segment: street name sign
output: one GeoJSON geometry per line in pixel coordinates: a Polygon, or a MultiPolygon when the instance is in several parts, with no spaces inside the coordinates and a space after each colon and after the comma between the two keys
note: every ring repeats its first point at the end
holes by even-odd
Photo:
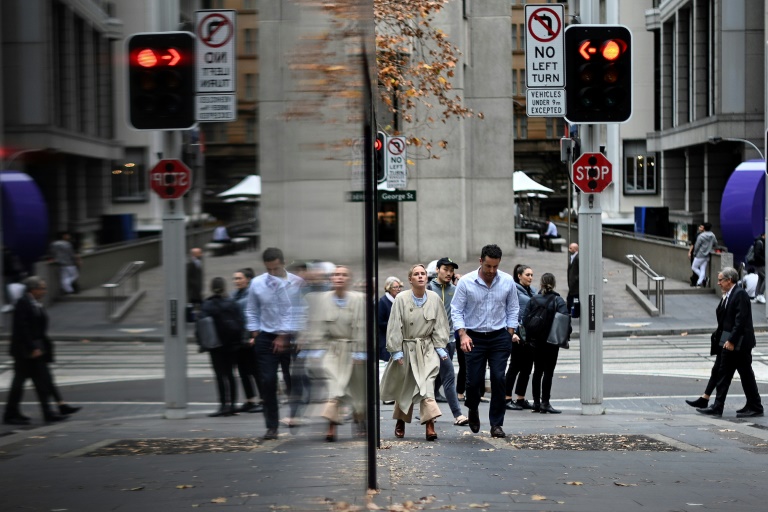
{"type": "MultiPolygon", "coordinates": [[[[416,202],[417,192],[414,190],[399,190],[395,191],[377,190],[378,202],[416,202]]],[[[365,193],[362,191],[347,192],[347,200],[350,202],[364,202],[365,198],[365,193]]]]}

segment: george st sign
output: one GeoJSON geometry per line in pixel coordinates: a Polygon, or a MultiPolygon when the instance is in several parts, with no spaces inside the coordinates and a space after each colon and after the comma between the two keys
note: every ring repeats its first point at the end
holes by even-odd
{"type": "Polygon", "coordinates": [[[599,193],[605,190],[612,182],[612,163],[601,153],[584,153],[573,163],[572,172],[572,180],[575,186],[585,193],[599,193]]]}
{"type": "Polygon", "coordinates": [[[158,194],[161,199],[177,199],[183,196],[190,189],[192,180],[191,171],[181,160],[173,159],[165,159],[158,162],[150,172],[150,185],[153,191],[158,194]]]}

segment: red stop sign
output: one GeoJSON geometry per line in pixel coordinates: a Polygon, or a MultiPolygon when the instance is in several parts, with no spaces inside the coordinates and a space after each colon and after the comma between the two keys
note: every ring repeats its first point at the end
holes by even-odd
{"type": "Polygon", "coordinates": [[[604,191],[612,181],[612,163],[601,153],[584,153],[573,163],[572,172],[572,180],[574,184],[578,188],[585,193],[598,193],[604,191]]]}
{"type": "Polygon", "coordinates": [[[153,191],[159,195],[162,199],[176,199],[181,197],[190,189],[192,178],[191,171],[181,160],[175,159],[165,159],[158,162],[150,172],[150,185],[153,191]]]}

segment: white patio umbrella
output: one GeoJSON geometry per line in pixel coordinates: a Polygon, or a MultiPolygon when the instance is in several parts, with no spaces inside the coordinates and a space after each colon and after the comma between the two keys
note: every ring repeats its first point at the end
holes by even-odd
{"type": "Polygon", "coordinates": [[[523,171],[515,171],[513,174],[513,189],[515,193],[525,192],[542,193],[552,193],[555,191],[540,184],[531,178],[523,171]]]}
{"type": "Polygon", "coordinates": [[[256,205],[254,211],[254,233],[259,233],[258,203],[261,193],[261,177],[256,175],[249,175],[239,183],[233,187],[217,195],[219,197],[223,198],[225,202],[256,201],[256,205]]]}

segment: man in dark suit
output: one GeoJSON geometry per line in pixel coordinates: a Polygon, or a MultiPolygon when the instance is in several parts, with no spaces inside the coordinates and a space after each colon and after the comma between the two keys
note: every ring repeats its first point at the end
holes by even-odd
{"type": "Polygon", "coordinates": [[[579,247],[577,243],[571,243],[568,248],[569,256],[569,261],[567,269],[567,280],[568,284],[567,307],[569,312],[573,312],[573,317],[577,319],[580,315],[580,302],[574,309],[574,299],[578,299],[579,295],[579,247]]]}
{"type": "Polygon", "coordinates": [[[47,290],[46,282],[35,276],[23,280],[27,291],[17,302],[14,310],[10,349],[10,354],[14,360],[14,374],[3,417],[3,423],[14,425],[28,425],[30,420],[20,412],[20,405],[23,394],[23,387],[27,379],[32,379],[40,403],[45,421],[50,422],[60,421],[68,417],[57,414],[51,409],[48,401],[53,383],[47,367],[47,362],[52,345],[47,336],[48,317],[42,306],[41,301],[47,290]]]}
{"type": "Polygon", "coordinates": [[[718,324],[716,340],[722,348],[720,365],[718,370],[716,399],[713,404],[705,408],[696,408],[699,413],[714,416],[722,416],[725,401],[734,373],[739,372],[747,402],[746,406],[737,412],[737,417],[749,417],[762,416],[764,412],[754,373],[751,366],[752,360],[751,352],[756,343],[752,320],[750,299],[746,291],[737,285],[740,276],[733,267],[725,267],[718,275],[718,283],[724,295],[716,311],[718,324]]]}
{"type": "Polygon", "coordinates": [[[193,304],[199,307],[202,303],[203,275],[203,251],[199,248],[191,248],[189,258],[186,266],[187,288],[187,303],[193,304]]]}

